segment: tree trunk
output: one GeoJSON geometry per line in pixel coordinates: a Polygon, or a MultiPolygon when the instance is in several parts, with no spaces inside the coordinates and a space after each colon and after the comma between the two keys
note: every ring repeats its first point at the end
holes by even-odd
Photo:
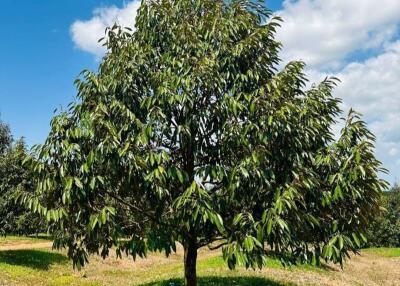
{"type": "Polygon", "coordinates": [[[185,286],[197,286],[196,261],[197,263],[197,247],[196,242],[191,239],[188,239],[188,241],[184,243],[184,270],[185,282],[185,286]]]}

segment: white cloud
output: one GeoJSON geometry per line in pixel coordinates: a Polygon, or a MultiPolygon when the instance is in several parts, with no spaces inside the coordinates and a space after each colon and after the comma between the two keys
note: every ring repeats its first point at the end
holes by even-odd
{"type": "Polygon", "coordinates": [[[121,26],[133,28],[137,12],[140,5],[140,1],[134,1],[129,3],[122,8],[119,8],[115,6],[99,8],[94,10],[92,19],[86,20],[78,20],[74,22],[70,28],[72,39],[78,49],[91,53],[99,57],[105,53],[105,48],[97,41],[101,38],[104,37],[106,28],[116,23],[120,24],[121,26]]]}
{"type": "Polygon", "coordinates": [[[344,99],[347,107],[354,106],[359,106],[359,111],[369,116],[375,121],[384,117],[388,119],[395,114],[400,114],[400,40],[386,46],[384,50],[380,55],[370,58],[363,62],[359,63],[350,63],[341,71],[337,75],[342,81],[337,90],[337,95],[344,99]]]}
{"type": "Polygon", "coordinates": [[[391,182],[400,177],[400,43],[399,35],[400,19],[400,0],[359,0],[355,1],[343,0],[285,0],[281,11],[277,12],[284,20],[282,27],[278,32],[278,38],[283,44],[283,61],[303,59],[308,65],[307,73],[313,82],[318,82],[328,75],[334,75],[342,81],[334,91],[334,95],[343,99],[343,108],[346,112],[351,107],[363,114],[363,118],[377,138],[376,147],[377,156],[390,171],[390,175],[385,177],[391,182]],[[349,62],[348,59],[356,58],[359,52],[364,53],[365,60],[349,62]]]}
{"type": "Polygon", "coordinates": [[[284,45],[283,54],[284,61],[299,59],[303,60],[313,67],[336,68],[341,67],[345,58],[355,51],[360,50],[376,49],[395,35],[399,25],[400,15],[400,0],[394,0],[297,0],[284,0],[282,11],[276,12],[285,19],[282,27],[278,32],[278,37],[284,45]]]}
{"type": "MultiPolygon", "coordinates": [[[[400,178],[399,164],[400,160],[400,53],[400,39],[398,41],[385,45],[383,52],[362,62],[355,62],[349,63],[341,70],[333,75],[339,78],[341,82],[335,90],[334,95],[343,99],[343,109],[346,111],[351,107],[363,114],[363,119],[367,122],[370,129],[376,136],[376,150],[377,156],[390,171],[390,176],[384,176],[392,182],[397,178],[400,178]]],[[[329,74],[314,68],[309,70],[308,73],[313,82],[318,82],[329,74]]]]}

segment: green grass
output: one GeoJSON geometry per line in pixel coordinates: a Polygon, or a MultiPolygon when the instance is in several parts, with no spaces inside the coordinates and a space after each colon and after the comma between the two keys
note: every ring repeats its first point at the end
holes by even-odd
{"type": "MultiPolygon", "coordinates": [[[[91,257],[89,266],[80,273],[72,270],[71,262],[67,258],[64,252],[57,252],[46,249],[35,250],[16,250],[0,251],[0,285],[23,286],[31,285],[54,286],[58,285],[71,286],[93,286],[114,285],[137,286],[183,286],[181,277],[183,269],[181,257],[176,256],[167,260],[158,254],[150,255],[149,263],[142,262],[139,267],[135,267],[127,259],[121,260],[110,258],[105,261],[98,257],[91,257]]],[[[279,286],[300,285],[302,284],[292,284],[288,281],[297,281],[290,277],[310,277],[306,279],[316,279],[320,277],[332,277],[337,273],[327,266],[316,267],[309,265],[300,265],[284,268],[278,259],[271,257],[267,259],[266,271],[258,271],[246,270],[240,267],[232,271],[228,269],[222,257],[205,251],[199,256],[198,265],[199,286],[279,286]],[[280,272],[280,276],[274,275],[280,272]]],[[[365,260],[382,257],[400,257],[400,248],[373,248],[363,250],[365,260]]],[[[13,239],[26,241],[26,238],[12,237],[13,239]]]]}
{"type": "Polygon", "coordinates": [[[0,245],[5,243],[16,242],[26,241],[35,242],[43,242],[49,240],[50,238],[49,236],[42,234],[41,235],[35,236],[17,236],[13,235],[7,236],[0,236],[0,245]]]}
{"type": "Polygon", "coordinates": [[[383,248],[373,248],[363,249],[362,252],[378,256],[390,258],[393,257],[400,257],[400,248],[387,248],[381,247],[383,248]]]}
{"type": "Polygon", "coordinates": [[[49,267],[53,264],[63,264],[67,263],[68,259],[63,255],[59,253],[45,251],[35,250],[14,250],[10,251],[0,251],[0,266],[8,265],[13,266],[20,266],[34,269],[39,270],[49,270],[49,267]]]}
{"type": "MultiPolygon", "coordinates": [[[[103,262],[98,258],[91,260],[95,266],[93,271],[89,264],[90,279],[86,279],[84,274],[73,275],[72,266],[64,254],[47,250],[11,250],[9,251],[0,251],[0,276],[5,275],[17,284],[27,280],[35,284],[48,285],[88,285],[92,286],[97,285],[105,285],[100,283],[102,282],[106,285],[120,285],[114,281],[130,281],[128,285],[169,286],[177,286],[181,285],[182,267],[181,261],[140,269],[133,271],[129,269],[121,269],[113,267],[104,269],[97,269],[97,265],[103,262]],[[95,280],[103,280],[99,282],[95,280]]],[[[226,264],[221,256],[212,256],[199,259],[198,263],[199,285],[234,285],[243,286],[252,285],[256,286],[261,285],[266,285],[277,286],[290,284],[279,282],[263,277],[257,277],[257,273],[253,271],[247,271],[243,268],[238,267],[237,269],[232,271],[228,270],[226,264]]],[[[288,267],[287,270],[292,271],[296,270],[303,271],[319,271],[319,268],[305,265],[288,267]]],[[[276,269],[285,269],[276,258],[268,258],[266,267],[276,269]]]]}
{"type": "MultiPolygon", "coordinates": [[[[127,285],[156,286],[178,286],[182,285],[181,279],[183,266],[180,260],[151,267],[146,267],[133,271],[130,269],[120,269],[117,267],[110,267],[103,269],[97,266],[104,262],[99,258],[91,259],[88,270],[88,278],[85,278],[86,269],[81,274],[73,273],[71,264],[63,253],[54,252],[50,250],[11,250],[9,251],[0,251],[0,276],[4,276],[17,285],[26,281],[30,281],[32,285],[36,284],[52,286],[57,285],[95,286],[100,285],[117,285],[124,284],[129,281],[127,285]]],[[[198,264],[199,285],[227,285],[240,286],[261,285],[270,286],[292,285],[282,282],[276,281],[262,277],[258,277],[256,272],[252,271],[247,271],[241,268],[231,271],[227,268],[226,264],[221,256],[212,256],[199,259],[198,264]]],[[[273,258],[267,259],[267,267],[276,269],[283,268],[279,261],[273,258]]],[[[309,266],[292,266],[289,270],[317,270],[317,268],[309,266]]],[[[3,282],[0,277],[0,284],[3,282]]]]}
{"type": "Polygon", "coordinates": [[[59,285],[94,286],[99,286],[98,282],[86,281],[81,277],[76,277],[72,271],[72,267],[67,258],[64,254],[47,250],[11,250],[7,251],[0,251],[0,285],[39,285],[54,286],[59,285]]]}
{"type": "MultiPolygon", "coordinates": [[[[326,267],[325,265],[318,266],[314,266],[309,264],[302,264],[290,266],[283,266],[281,262],[276,258],[272,257],[268,257],[266,263],[265,268],[281,269],[292,270],[315,271],[319,271],[327,268],[326,267]]],[[[201,259],[198,263],[198,268],[199,270],[203,269],[212,268],[227,268],[226,263],[221,256],[214,256],[216,257],[212,257],[202,260],[201,259]]]]}
{"type": "MultiPolygon", "coordinates": [[[[130,283],[126,285],[157,286],[178,286],[183,285],[180,278],[182,274],[182,265],[181,261],[172,263],[164,264],[154,267],[140,269],[134,271],[115,268],[104,270],[94,269],[90,270],[90,279],[85,278],[85,271],[80,274],[73,273],[71,264],[64,254],[47,250],[11,250],[9,251],[0,251],[0,284],[5,283],[1,279],[2,276],[8,278],[8,281],[12,281],[13,285],[19,285],[28,281],[33,285],[37,284],[51,286],[60,285],[89,286],[126,284],[126,280],[130,283]]],[[[243,277],[241,277],[243,269],[232,271],[228,270],[221,256],[200,259],[198,263],[199,286],[204,285],[218,286],[222,285],[243,286],[257,285],[274,286],[292,285],[291,284],[283,283],[262,277],[253,277],[254,272],[250,271],[243,277]]],[[[270,267],[281,267],[279,262],[271,259],[269,263],[270,267]]],[[[92,263],[98,265],[102,261],[96,258],[92,263]]]]}

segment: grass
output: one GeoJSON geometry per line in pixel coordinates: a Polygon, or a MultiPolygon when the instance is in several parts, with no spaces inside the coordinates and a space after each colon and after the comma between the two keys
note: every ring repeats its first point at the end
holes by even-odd
{"type": "MultiPolygon", "coordinates": [[[[201,277],[198,281],[199,286],[224,286],[228,285],[233,286],[277,286],[290,285],[285,283],[285,284],[271,280],[266,278],[254,277],[201,277]]],[[[168,280],[151,283],[139,285],[142,286],[183,286],[183,281],[178,279],[174,279],[172,280],[168,280]]]]}
{"type": "Polygon", "coordinates": [[[101,284],[89,281],[84,281],[83,275],[79,275],[72,270],[72,267],[67,258],[63,253],[56,252],[49,250],[10,250],[8,251],[0,251],[0,285],[50,285],[48,286],[62,285],[97,286],[101,284]]]}
{"type": "Polygon", "coordinates": [[[51,252],[47,251],[33,250],[12,250],[8,251],[0,251],[0,265],[15,266],[20,266],[37,270],[49,270],[50,266],[54,264],[65,264],[68,260],[65,256],[59,253],[51,252]]]}
{"type": "Polygon", "coordinates": [[[400,257],[400,248],[387,248],[384,247],[380,248],[374,248],[364,249],[363,252],[365,253],[383,257],[390,258],[400,257]]]}
{"type": "MultiPolygon", "coordinates": [[[[94,256],[87,268],[82,272],[74,272],[65,254],[48,250],[12,250],[10,251],[0,251],[0,276],[8,277],[10,285],[24,285],[25,281],[37,285],[76,285],[82,286],[117,285],[121,284],[143,286],[178,286],[183,285],[181,280],[182,266],[181,259],[172,258],[172,263],[165,263],[166,258],[159,255],[149,258],[150,264],[146,264],[147,260],[140,261],[142,267],[135,269],[128,268],[132,261],[110,259],[106,262],[94,256]],[[153,261],[161,263],[153,267],[153,261]]],[[[213,285],[218,286],[222,285],[243,286],[252,285],[256,286],[261,285],[282,286],[291,284],[280,282],[264,277],[252,277],[256,272],[242,269],[232,271],[228,270],[224,261],[220,256],[200,258],[198,263],[199,285],[213,285]],[[243,272],[247,272],[243,277],[243,272]]],[[[277,260],[271,259],[268,263],[269,267],[277,268],[282,267],[277,260]]],[[[0,279],[0,284],[5,283],[0,279]]]]}
{"type": "MultiPolygon", "coordinates": [[[[101,286],[105,285],[144,286],[182,286],[182,255],[181,251],[166,258],[160,254],[151,254],[147,259],[134,262],[130,259],[117,259],[113,256],[105,260],[95,256],[90,259],[90,264],[81,272],[74,271],[64,252],[56,252],[49,249],[23,250],[14,250],[0,251],[0,285],[32,285],[53,286],[57,285],[74,286],[101,286]]],[[[279,261],[273,258],[268,259],[266,268],[262,270],[247,270],[240,268],[233,271],[229,271],[219,252],[200,251],[198,265],[199,286],[280,286],[303,285],[394,285],[392,281],[400,281],[399,272],[390,272],[393,264],[400,263],[400,249],[380,248],[363,250],[364,255],[352,259],[342,272],[338,266],[313,267],[308,265],[294,266],[285,269],[279,261]]],[[[12,241],[21,241],[25,243],[26,239],[11,237],[12,241]]]]}
{"type": "Polygon", "coordinates": [[[45,238],[41,236],[38,237],[34,236],[16,236],[12,235],[10,236],[0,236],[0,242],[20,241],[32,241],[45,240],[45,238]]]}
{"type": "Polygon", "coordinates": [[[0,246],[6,244],[10,244],[16,242],[16,243],[25,242],[44,242],[49,240],[49,236],[42,234],[41,235],[35,236],[17,236],[13,235],[9,236],[0,236],[0,246]]]}

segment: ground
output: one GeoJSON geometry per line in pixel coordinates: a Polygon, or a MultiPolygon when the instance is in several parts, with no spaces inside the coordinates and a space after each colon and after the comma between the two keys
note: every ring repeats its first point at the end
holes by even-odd
{"type": "MultiPolygon", "coordinates": [[[[135,262],[128,258],[118,259],[113,255],[105,260],[98,257],[92,257],[88,266],[80,272],[73,270],[71,265],[64,253],[51,250],[51,243],[45,239],[10,237],[0,239],[0,285],[12,286],[17,285],[41,285],[45,286],[58,285],[85,286],[121,285],[128,286],[180,286],[182,270],[182,252],[179,248],[178,253],[166,258],[161,254],[152,254],[146,259],[140,259],[135,262]]],[[[266,268],[258,271],[239,269],[229,272],[218,251],[201,250],[199,254],[198,273],[200,278],[199,285],[220,286],[224,285],[241,286],[262,286],[307,285],[371,285],[400,285],[400,249],[379,248],[363,250],[360,256],[356,256],[346,263],[342,271],[339,266],[326,265],[322,267],[300,266],[289,268],[283,268],[278,261],[270,259],[266,268]]]]}

